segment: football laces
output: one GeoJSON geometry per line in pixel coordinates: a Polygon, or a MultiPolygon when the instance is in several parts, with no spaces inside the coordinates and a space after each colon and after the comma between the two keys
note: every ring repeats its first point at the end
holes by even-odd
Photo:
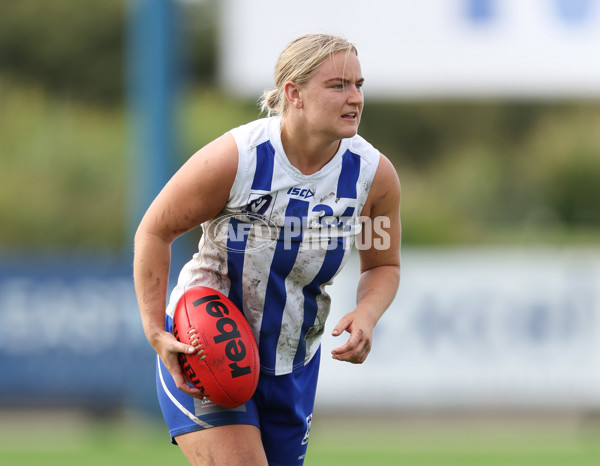
{"type": "Polygon", "coordinates": [[[205,349],[201,347],[204,345],[200,342],[197,334],[197,330],[193,328],[191,328],[188,332],[190,343],[196,350],[196,355],[198,356],[198,360],[202,360],[206,358],[207,354],[203,354],[205,349]]]}

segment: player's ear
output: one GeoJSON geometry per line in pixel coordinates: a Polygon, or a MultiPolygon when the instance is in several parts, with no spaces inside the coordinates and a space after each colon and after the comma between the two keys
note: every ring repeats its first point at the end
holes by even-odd
{"type": "Polygon", "coordinates": [[[299,109],[303,107],[303,104],[301,94],[301,90],[297,83],[293,81],[287,81],[284,85],[284,92],[287,99],[290,105],[295,108],[299,109]]]}

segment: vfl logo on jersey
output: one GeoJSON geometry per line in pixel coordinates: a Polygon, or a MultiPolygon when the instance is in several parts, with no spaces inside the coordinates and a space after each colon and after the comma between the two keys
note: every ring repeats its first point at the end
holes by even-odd
{"type": "Polygon", "coordinates": [[[242,210],[242,212],[258,216],[264,216],[271,204],[272,204],[273,198],[271,195],[268,194],[257,198],[249,202],[242,210]]]}
{"type": "Polygon", "coordinates": [[[226,250],[235,253],[243,253],[259,251],[271,247],[278,239],[278,227],[268,218],[274,203],[274,198],[271,194],[251,193],[246,205],[239,210],[227,213],[207,222],[204,228],[206,239],[217,248],[226,250]]]}
{"type": "Polygon", "coordinates": [[[300,197],[306,199],[314,196],[315,192],[314,190],[303,188],[293,187],[295,188],[292,188],[288,189],[287,193],[291,196],[295,196],[300,197]]]}

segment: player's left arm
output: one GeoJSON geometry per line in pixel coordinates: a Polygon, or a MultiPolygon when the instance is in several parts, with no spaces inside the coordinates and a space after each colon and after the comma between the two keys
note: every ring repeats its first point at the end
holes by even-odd
{"type": "Polygon", "coordinates": [[[401,236],[400,205],[401,189],[396,170],[388,159],[382,155],[367,201],[361,215],[369,217],[370,220],[363,225],[362,242],[359,246],[360,269],[361,273],[357,290],[357,306],[353,311],[345,315],[333,329],[332,333],[335,337],[346,331],[351,334],[346,343],[332,351],[332,358],[359,364],[365,361],[371,349],[373,333],[373,329],[394,298],[398,288],[400,279],[400,250],[401,236]]]}

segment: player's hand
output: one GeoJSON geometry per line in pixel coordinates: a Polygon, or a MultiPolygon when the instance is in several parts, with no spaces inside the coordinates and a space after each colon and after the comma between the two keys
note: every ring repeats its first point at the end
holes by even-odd
{"type": "Polygon", "coordinates": [[[194,347],[178,341],[171,333],[164,331],[159,336],[152,345],[161,359],[166,368],[171,375],[178,389],[191,396],[202,399],[203,395],[201,390],[186,383],[186,378],[179,362],[178,355],[180,353],[192,354],[195,350],[194,347]]]}
{"type": "Polygon", "coordinates": [[[350,336],[347,342],[341,346],[332,350],[332,357],[337,360],[349,362],[355,364],[360,364],[364,362],[370,352],[372,344],[373,325],[368,318],[355,310],[345,315],[338,323],[332,331],[332,336],[339,336],[344,331],[350,332],[350,336]]]}

